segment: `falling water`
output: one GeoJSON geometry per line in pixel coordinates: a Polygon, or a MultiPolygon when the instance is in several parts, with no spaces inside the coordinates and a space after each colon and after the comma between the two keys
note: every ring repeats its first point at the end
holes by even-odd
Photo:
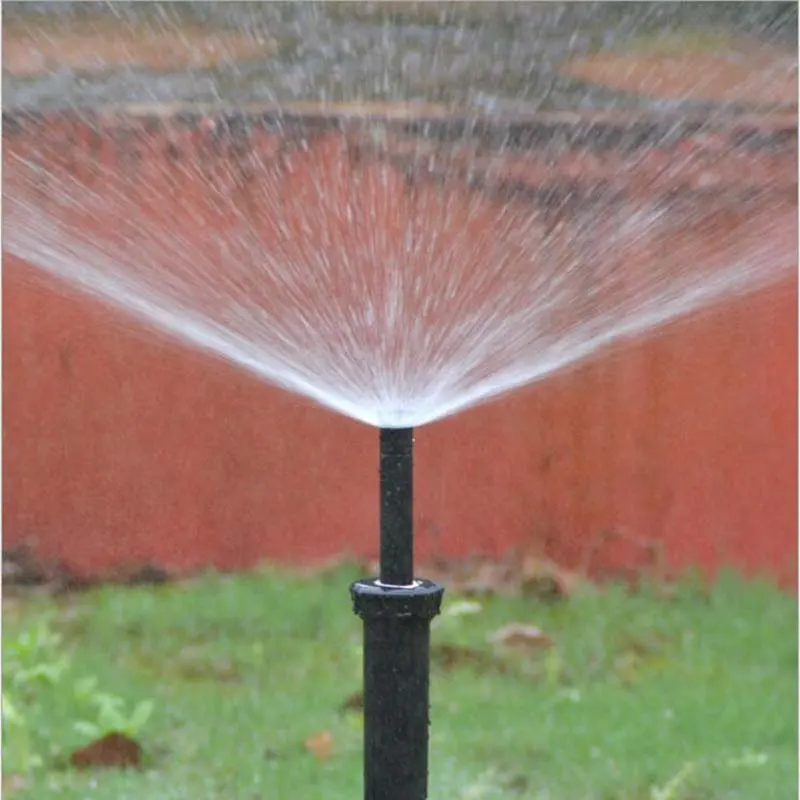
{"type": "MultiPolygon", "coordinates": [[[[10,83],[18,106],[4,116],[4,248],[65,285],[81,288],[154,326],[355,419],[381,427],[419,426],[541,378],[623,337],[634,336],[694,310],[787,277],[796,267],[796,112],[774,96],[767,116],[749,100],[725,103],[656,101],[573,82],[566,74],[601,41],[630,31],[630,17],[613,8],[622,23],[598,29],[599,10],[579,27],[571,11],[521,3],[511,29],[447,6],[435,20],[376,18],[313,6],[294,12],[277,3],[290,42],[271,40],[269,57],[254,58],[264,41],[251,7],[239,30],[248,34],[245,61],[235,61],[242,39],[230,45],[228,66],[201,69],[196,60],[168,79],[127,67],[87,82],[88,104],[73,71],[10,83]],[[111,86],[126,101],[111,108],[102,99],[111,86]]],[[[156,28],[181,30],[167,3],[156,28]]],[[[218,42],[233,34],[216,19],[218,42]]],[[[796,61],[784,56],[779,68],[796,71],[796,61]]]]}

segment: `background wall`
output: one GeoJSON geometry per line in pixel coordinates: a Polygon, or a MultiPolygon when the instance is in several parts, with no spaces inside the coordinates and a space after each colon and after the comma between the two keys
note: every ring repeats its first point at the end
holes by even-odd
{"type": "MultiPolygon", "coordinates": [[[[29,266],[4,253],[3,431],[4,547],[31,540],[41,553],[86,574],[145,561],[186,570],[210,563],[223,568],[247,567],[264,559],[315,560],[341,553],[375,555],[377,526],[377,432],[263,384],[226,363],[160,339],[122,321],[115,313],[82,296],[59,293],[33,280],[29,266]]],[[[670,566],[735,564],[749,571],[768,571],[789,586],[797,583],[797,281],[793,280],[672,324],[649,338],[604,352],[599,358],[494,402],[418,431],[416,481],[418,546],[422,556],[506,551],[510,546],[543,547],[553,557],[574,567],[593,553],[593,569],[606,573],[643,564],[647,542],[662,542],[670,566]]]]}

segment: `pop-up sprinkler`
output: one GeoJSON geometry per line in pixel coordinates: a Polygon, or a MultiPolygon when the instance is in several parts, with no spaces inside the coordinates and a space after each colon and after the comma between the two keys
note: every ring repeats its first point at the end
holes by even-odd
{"type": "Polygon", "coordinates": [[[413,579],[413,429],[382,429],[380,433],[380,578],[357,581],[351,588],[354,610],[364,621],[364,800],[424,800],[427,796],[430,650],[430,621],[439,613],[444,588],[430,581],[413,579]]]}

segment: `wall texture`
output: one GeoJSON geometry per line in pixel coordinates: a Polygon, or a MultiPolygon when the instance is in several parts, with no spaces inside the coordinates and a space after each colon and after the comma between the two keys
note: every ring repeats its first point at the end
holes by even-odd
{"type": "MultiPolygon", "coordinates": [[[[375,555],[377,518],[376,432],[261,383],[226,363],[144,332],[88,298],[58,292],[34,280],[28,265],[6,254],[3,275],[4,546],[30,540],[43,553],[85,573],[147,561],[187,570],[211,563],[223,568],[247,567],[264,559],[315,560],[345,552],[375,555]]],[[[648,541],[662,542],[668,565],[678,568],[696,564],[712,570],[724,562],[777,576],[786,585],[797,585],[797,282],[791,280],[667,326],[656,335],[606,351],[600,357],[507,397],[419,430],[417,438],[416,513],[420,555],[501,552],[512,546],[542,546],[554,557],[574,566],[590,558],[594,569],[607,572],[642,565],[648,541]]]]}

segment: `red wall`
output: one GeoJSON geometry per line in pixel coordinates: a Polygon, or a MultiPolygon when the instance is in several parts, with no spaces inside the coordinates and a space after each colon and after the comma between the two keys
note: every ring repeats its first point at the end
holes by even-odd
{"type": "MultiPolygon", "coordinates": [[[[4,530],[6,547],[33,536],[40,552],[86,572],[144,560],[187,569],[210,563],[227,568],[243,567],[265,559],[317,559],[342,552],[375,554],[377,514],[376,432],[270,387],[216,359],[156,339],[115,321],[112,312],[82,297],[60,295],[25,278],[29,267],[6,255],[4,267],[4,530]]],[[[663,541],[671,565],[735,563],[749,570],[768,570],[790,585],[796,583],[797,481],[797,284],[794,280],[670,326],[661,333],[500,400],[420,430],[417,437],[416,510],[420,553],[500,552],[512,545],[545,541],[553,555],[575,565],[604,530],[619,529],[628,535],[600,548],[595,565],[612,569],[642,560],[633,537],[663,541]]]]}
{"type": "MultiPolygon", "coordinates": [[[[377,433],[265,384],[226,363],[147,333],[86,297],[57,292],[34,280],[30,266],[4,253],[3,341],[4,529],[6,546],[31,540],[42,554],[86,573],[146,561],[186,570],[210,563],[225,568],[245,567],[264,559],[315,560],[342,553],[375,554],[377,529],[377,433]]],[[[514,545],[545,546],[551,556],[575,567],[593,553],[592,567],[606,572],[643,563],[645,542],[662,542],[670,566],[736,564],[750,571],[768,571],[790,586],[797,582],[797,277],[672,324],[648,337],[604,352],[591,361],[494,402],[417,431],[416,510],[419,554],[499,553],[514,545]]],[[[723,229],[694,231],[698,247],[770,241],[777,259],[796,258],[796,205],[784,204],[723,229]]],[[[180,198],[202,198],[203,186],[186,183],[180,198]]],[[[163,171],[143,161],[150,187],[163,171]]],[[[21,135],[14,145],[24,148],[31,139],[21,135]]]]}

